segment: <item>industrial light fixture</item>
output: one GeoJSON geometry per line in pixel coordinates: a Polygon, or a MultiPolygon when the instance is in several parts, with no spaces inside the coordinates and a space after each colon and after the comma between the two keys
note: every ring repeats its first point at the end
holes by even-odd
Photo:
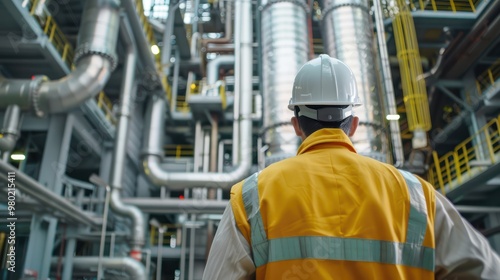
{"type": "Polygon", "coordinates": [[[156,45],[152,45],[151,48],[151,52],[155,55],[159,54],[160,52],[160,50],[158,46],[156,45]]]}
{"type": "Polygon", "coordinates": [[[10,157],[12,160],[21,161],[26,159],[24,158],[26,158],[24,154],[14,153],[13,154],[12,153],[10,157]]]}
{"type": "Polygon", "coordinates": [[[398,120],[400,119],[400,115],[398,114],[390,114],[386,116],[386,119],[390,121],[393,120],[398,120]]]}

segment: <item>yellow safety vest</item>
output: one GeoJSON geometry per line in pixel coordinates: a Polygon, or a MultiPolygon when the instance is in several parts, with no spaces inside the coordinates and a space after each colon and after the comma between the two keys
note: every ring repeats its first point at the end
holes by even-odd
{"type": "Polygon", "coordinates": [[[231,191],[231,203],[237,226],[251,246],[253,258],[256,268],[256,279],[340,279],[344,280],[375,279],[434,279],[434,221],[435,201],[432,186],[409,173],[356,154],[348,137],[338,129],[323,129],[310,136],[302,143],[297,156],[274,164],[234,186],[231,191]]]}

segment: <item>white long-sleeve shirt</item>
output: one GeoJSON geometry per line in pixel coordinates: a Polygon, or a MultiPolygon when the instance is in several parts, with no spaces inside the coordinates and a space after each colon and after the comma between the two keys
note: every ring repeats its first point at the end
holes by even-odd
{"type": "MultiPolygon", "coordinates": [[[[435,236],[435,279],[464,280],[471,279],[494,280],[500,280],[500,258],[492,249],[487,240],[466,221],[461,216],[449,200],[436,191],[435,236]]],[[[202,280],[212,280],[255,279],[255,266],[252,258],[250,246],[236,225],[230,203],[226,208],[214,239],[202,280]]]]}

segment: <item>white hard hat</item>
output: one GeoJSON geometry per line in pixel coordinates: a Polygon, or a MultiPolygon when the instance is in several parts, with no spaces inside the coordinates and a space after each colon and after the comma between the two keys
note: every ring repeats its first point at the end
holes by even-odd
{"type": "Polygon", "coordinates": [[[288,107],[291,111],[296,106],[300,106],[302,111],[303,105],[322,105],[341,106],[346,105],[357,106],[361,105],[358,95],[355,78],[351,69],[345,64],[339,60],[331,57],[325,54],[319,56],[303,65],[295,77],[292,94],[288,107]]]}

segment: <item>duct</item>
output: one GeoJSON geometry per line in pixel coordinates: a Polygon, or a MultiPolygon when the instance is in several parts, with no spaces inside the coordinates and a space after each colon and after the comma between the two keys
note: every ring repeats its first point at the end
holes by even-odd
{"type": "Polygon", "coordinates": [[[78,41],[78,46],[75,52],[75,69],[67,76],[56,81],[48,81],[42,78],[31,80],[0,80],[0,105],[18,104],[23,110],[33,110],[40,117],[53,113],[64,112],[93,97],[100,92],[108,80],[111,73],[116,65],[116,56],[115,52],[118,30],[119,8],[115,1],[88,0],[85,6],[78,41]]]}
{"type": "Polygon", "coordinates": [[[264,140],[269,147],[265,160],[267,165],[291,156],[295,155],[298,147],[298,137],[296,136],[290,121],[293,114],[287,107],[291,94],[295,75],[298,71],[308,60],[308,46],[307,21],[308,5],[302,0],[263,0],[261,9],[262,53],[262,76],[263,82],[262,91],[264,103],[263,108],[263,126],[265,133],[264,140]]]}
{"type": "Polygon", "coordinates": [[[2,129],[0,132],[4,136],[0,138],[0,152],[5,154],[9,154],[14,149],[15,145],[20,133],[21,113],[20,109],[18,105],[9,105],[5,113],[3,125],[2,129]]]}
{"type": "MultiPolygon", "coordinates": [[[[135,280],[146,280],[147,277],[144,266],[138,261],[131,258],[126,257],[116,258],[104,258],[100,259],[96,256],[89,256],[87,257],[73,257],[73,267],[75,271],[82,272],[89,272],[96,273],[97,265],[101,262],[102,267],[106,269],[119,271],[128,274],[129,278],[135,280]]],[[[57,263],[57,258],[51,258],[51,265],[56,267],[57,263]]]]}
{"type": "MultiPolygon", "coordinates": [[[[375,13],[375,18],[381,64],[383,81],[385,87],[388,109],[390,115],[397,115],[396,105],[390,65],[385,36],[385,30],[383,20],[382,10],[380,1],[374,1],[375,13]]],[[[403,150],[399,124],[398,121],[391,120],[389,123],[393,150],[395,159],[394,166],[398,168],[403,167],[404,161],[404,154],[403,150]]]]}
{"type": "Polygon", "coordinates": [[[253,65],[252,42],[252,6],[250,0],[236,1],[236,7],[241,6],[241,15],[237,17],[241,22],[241,40],[239,48],[241,52],[240,55],[236,55],[240,60],[241,66],[241,103],[240,113],[236,118],[235,124],[239,123],[240,143],[239,156],[240,160],[238,166],[232,171],[228,173],[204,172],[206,173],[181,173],[169,172],[161,167],[163,152],[161,148],[163,143],[161,138],[163,133],[165,109],[165,100],[162,98],[152,98],[148,114],[150,115],[146,133],[147,135],[145,148],[143,152],[143,164],[145,173],[154,184],[167,186],[172,190],[183,190],[184,188],[206,186],[210,183],[210,187],[228,189],[235,183],[249,175],[252,161],[252,122],[251,118],[252,104],[252,71],[253,65]]]}
{"type": "Polygon", "coordinates": [[[144,63],[144,67],[145,77],[147,80],[145,83],[149,88],[154,89],[158,87],[161,87],[160,78],[156,70],[156,66],[155,61],[148,42],[144,33],[143,28],[135,7],[137,1],[133,0],[121,0],[121,4],[125,11],[131,27],[134,37],[136,44],[137,49],[137,53],[140,57],[140,61],[144,63]]]}
{"type": "Polygon", "coordinates": [[[375,64],[371,23],[370,8],[367,0],[326,0],[324,4],[322,24],[323,28],[325,50],[331,56],[339,59],[348,65],[356,75],[357,91],[364,106],[355,113],[361,121],[355,135],[351,139],[358,153],[386,162],[386,152],[383,146],[382,119],[381,121],[382,107],[377,89],[377,79],[374,66],[375,64]]]}
{"type": "Polygon", "coordinates": [[[120,34],[126,43],[127,47],[125,65],[125,72],[122,84],[118,122],[115,139],[111,173],[110,180],[112,189],[111,193],[110,202],[111,209],[118,214],[130,218],[132,221],[131,256],[136,256],[140,258],[140,252],[144,244],[145,234],[144,218],[141,211],[134,206],[124,204],[121,200],[120,196],[120,192],[122,188],[126,159],[126,154],[129,126],[131,111],[132,91],[135,78],[136,58],[134,38],[126,21],[122,17],[120,34]]]}
{"type": "Polygon", "coordinates": [[[99,224],[98,220],[86,213],[82,209],[75,206],[60,196],[54,193],[24,173],[7,163],[0,161],[0,179],[7,182],[7,174],[13,171],[16,175],[16,187],[24,193],[40,203],[43,206],[62,214],[70,220],[77,223],[89,226],[98,226],[99,224]]]}

